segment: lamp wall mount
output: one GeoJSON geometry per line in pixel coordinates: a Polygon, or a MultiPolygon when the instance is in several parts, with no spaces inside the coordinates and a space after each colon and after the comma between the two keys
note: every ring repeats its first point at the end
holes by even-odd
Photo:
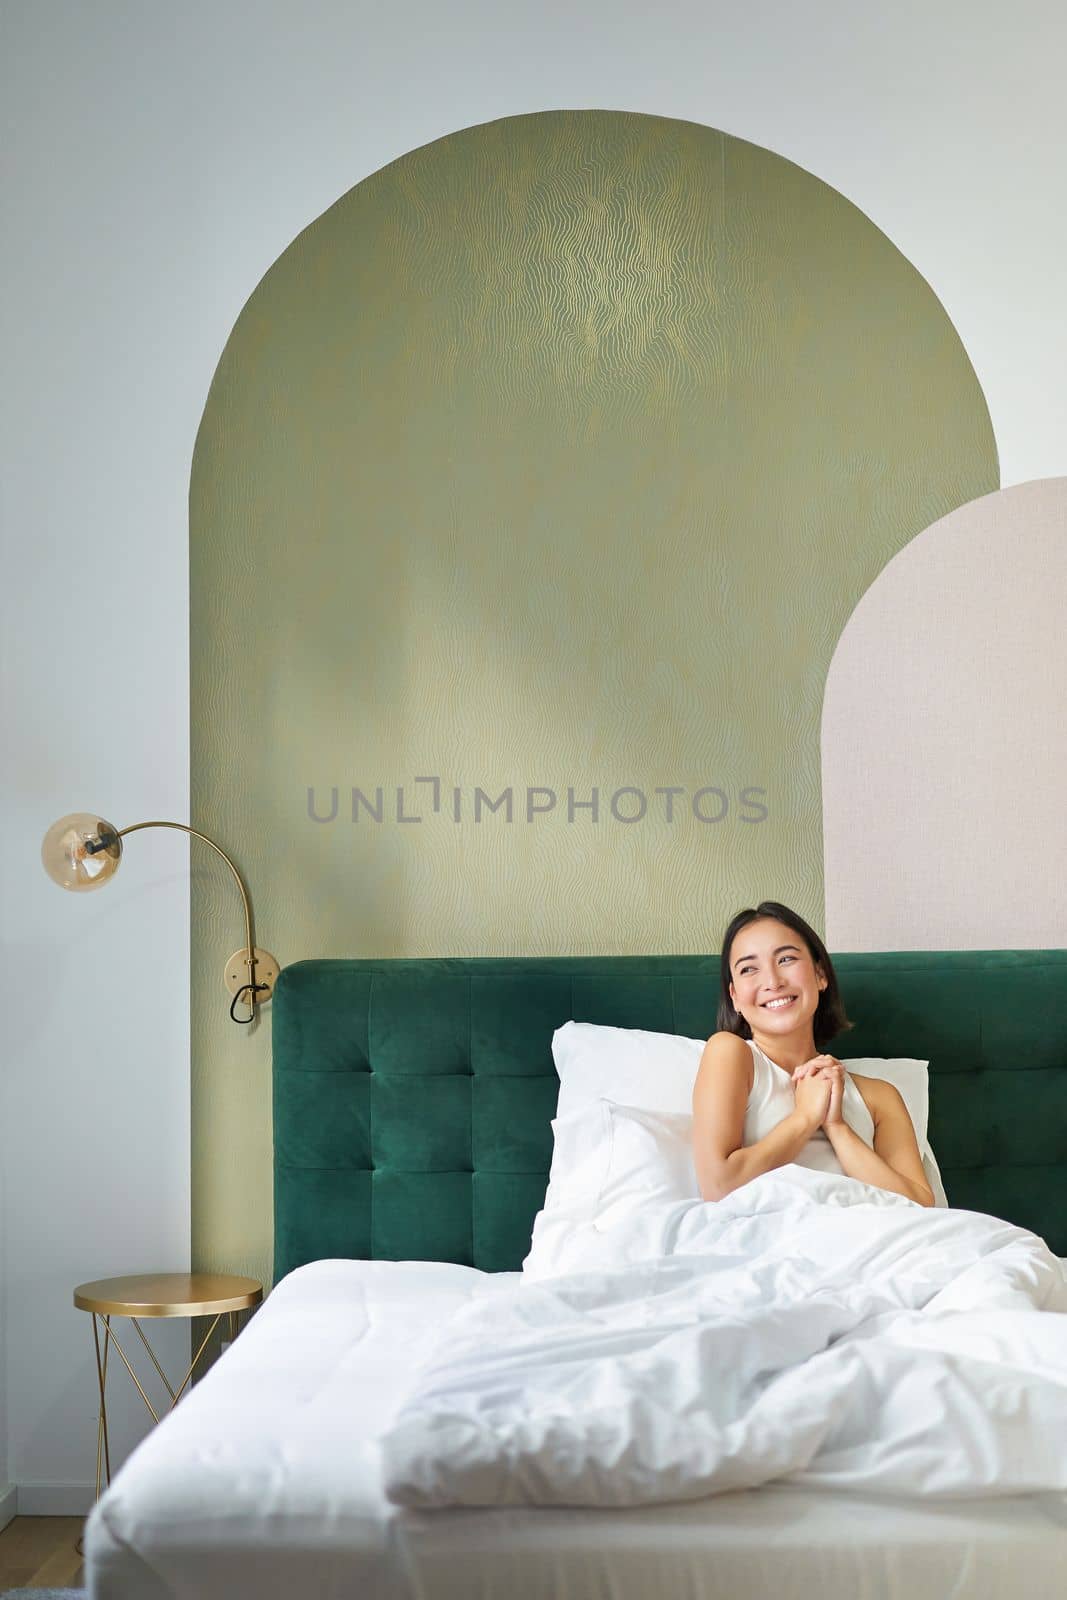
{"type": "Polygon", "coordinates": [[[225,985],[231,996],[236,996],[254,982],[258,987],[257,1004],[263,1004],[272,998],[273,987],[278,975],[278,962],[269,952],[259,947],[253,947],[254,968],[249,959],[249,951],[243,947],[234,952],[227,963],[224,979],[225,985]]]}

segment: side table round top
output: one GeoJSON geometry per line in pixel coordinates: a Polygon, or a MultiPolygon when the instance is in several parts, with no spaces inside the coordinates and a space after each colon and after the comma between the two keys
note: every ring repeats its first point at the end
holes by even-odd
{"type": "Polygon", "coordinates": [[[157,1273],[112,1278],[85,1283],[74,1289],[74,1306],[89,1312],[137,1317],[191,1317],[247,1309],[259,1304],[263,1294],[261,1282],[251,1278],[219,1273],[157,1273]]]}

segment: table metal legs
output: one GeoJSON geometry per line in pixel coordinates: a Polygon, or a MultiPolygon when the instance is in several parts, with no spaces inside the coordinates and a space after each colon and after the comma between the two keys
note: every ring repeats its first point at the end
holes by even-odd
{"type": "Polygon", "coordinates": [[[105,1393],[108,1355],[110,1339],[110,1315],[104,1318],[105,1330],[103,1356],[101,1360],[100,1343],[97,1324],[97,1315],[93,1313],[93,1330],[100,1398],[100,1407],[98,1419],[97,1455],[96,1468],[96,1499],[100,1494],[102,1460],[106,1467],[107,1481],[110,1484],[110,1466],[105,1393]]]}
{"type": "MultiPolygon", "coordinates": [[[[160,1419],[123,1349],[111,1324],[111,1314],[103,1314],[100,1318],[104,1325],[102,1353],[98,1324],[98,1314],[93,1312],[93,1331],[100,1399],[97,1446],[96,1497],[100,1495],[102,1472],[108,1486],[110,1482],[110,1464],[106,1398],[106,1382],[110,1345],[115,1347],[154,1422],[158,1423],[160,1419]]],[[[196,1367],[223,1315],[228,1315],[231,1341],[235,1338],[239,1327],[238,1312],[230,1311],[216,1315],[195,1354],[178,1389],[172,1387],[136,1316],[130,1319],[170,1397],[170,1410],[175,1407],[190,1382],[196,1367]]]]}

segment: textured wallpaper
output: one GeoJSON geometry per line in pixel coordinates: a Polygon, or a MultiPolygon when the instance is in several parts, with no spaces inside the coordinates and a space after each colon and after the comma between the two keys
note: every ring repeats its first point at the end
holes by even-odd
{"type": "MultiPolygon", "coordinates": [[[[309,956],[698,952],[713,950],[731,913],[764,895],[784,899],[817,924],[824,920],[820,720],[829,664],[851,612],[886,564],[926,526],[999,485],[996,451],[984,399],[963,347],[929,284],[860,210],[784,157],[703,126],[627,113],[587,111],[528,115],[466,130],[411,153],[359,184],[299,236],[254,289],[222,354],[197,440],[191,486],[192,822],[235,853],[251,884],[260,941],[284,963],[309,956]]],[[[240,910],[226,871],[199,861],[193,883],[193,1259],[269,1277],[271,1238],[269,1020],[250,1033],[228,1022],[220,966],[241,940],[240,910]]]]}

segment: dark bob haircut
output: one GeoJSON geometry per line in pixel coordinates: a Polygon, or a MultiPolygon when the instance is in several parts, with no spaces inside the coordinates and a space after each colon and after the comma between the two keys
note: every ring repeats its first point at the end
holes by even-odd
{"type": "Polygon", "coordinates": [[[757,908],[747,908],[737,913],[728,926],[722,944],[720,975],[720,996],[717,1018],[718,1030],[733,1033],[746,1040],[751,1038],[751,1027],[734,1007],[729,991],[730,977],[729,955],[736,934],[751,923],[765,919],[774,919],[788,926],[803,939],[814,962],[820,966],[827,980],[813,1019],[813,1034],[817,1052],[822,1053],[828,1043],[854,1026],[846,1014],[835,971],[823,941],[804,919],[787,907],[775,901],[762,901],[757,908]]]}

